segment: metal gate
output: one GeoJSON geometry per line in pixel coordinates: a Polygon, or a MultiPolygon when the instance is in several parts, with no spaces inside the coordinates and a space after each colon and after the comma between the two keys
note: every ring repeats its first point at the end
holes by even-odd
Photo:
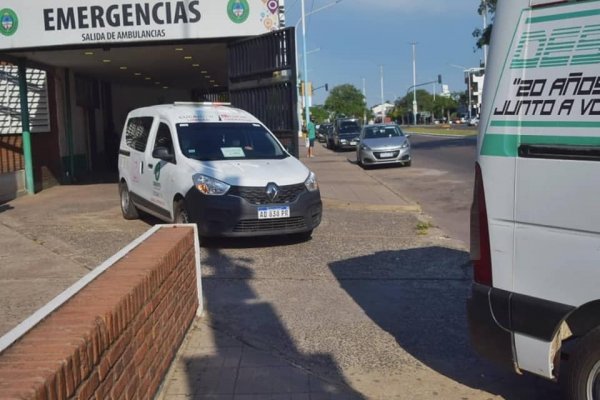
{"type": "Polygon", "coordinates": [[[262,121],[278,138],[290,153],[298,157],[298,132],[296,64],[295,29],[292,27],[256,37],[235,42],[229,46],[229,84],[230,100],[233,105],[251,113],[262,121]]]}

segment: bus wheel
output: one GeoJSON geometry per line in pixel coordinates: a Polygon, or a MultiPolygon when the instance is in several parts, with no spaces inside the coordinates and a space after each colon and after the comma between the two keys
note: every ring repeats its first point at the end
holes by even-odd
{"type": "Polygon", "coordinates": [[[566,367],[564,379],[561,379],[565,398],[575,400],[600,400],[600,328],[596,328],[581,339],[566,363],[566,367]]]}

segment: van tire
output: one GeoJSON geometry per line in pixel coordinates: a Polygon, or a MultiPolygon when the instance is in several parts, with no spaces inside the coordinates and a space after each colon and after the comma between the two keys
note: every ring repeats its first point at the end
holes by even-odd
{"type": "Polygon", "coordinates": [[[185,208],[184,199],[179,199],[181,200],[176,200],[174,204],[174,223],[177,224],[186,224],[190,223],[188,211],[185,208]]]}
{"type": "Polygon", "coordinates": [[[573,352],[565,363],[564,377],[561,377],[561,385],[565,398],[573,400],[594,400],[599,398],[598,394],[600,391],[600,328],[596,328],[583,337],[576,346],[573,352]]]}
{"type": "Polygon", "coordinates": [[[126,183],[122,181],[119,185],[120,202],[122,214],[125,220],[133,220],[139,218],[139,213],[137,209],[131,200],[131,196],[126,183]]]}

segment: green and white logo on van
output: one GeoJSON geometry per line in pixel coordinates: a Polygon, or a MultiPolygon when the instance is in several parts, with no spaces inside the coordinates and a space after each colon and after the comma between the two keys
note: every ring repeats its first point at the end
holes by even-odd
{"type": "Polygon", "coordinates": [[[5,9],[0,10],[0,33],[5,36],[11,36],[17,31],[19,23],[17,15],[12,9],[5,8],[5,9]]]}
{"type": "Polygon", "coordinates": [[[162,169],[162,165],[159,161],[159,163],[157,163],[154,169],[154,174],[155,180],[156,182],[160,181],[161,169],[162,169]]]}
{"type": "Polygon", "coordinates": [[[229,0],[227,8],[228,15],[232,22],[239,24],[244,23],[248,18],[250,14],[250,7],[247,0],[229,0]]]}
{"type": "Polygon", "coordinates": [[[503,157],[519,157],[519,147],[526,145],[548,145],[600,147],[600,137],[597,133],[600,129],[600,32],[598,1],[584,2],[570,2],[563,5],[544,8],[523,9],[510,43],[495,90],[481,149],[480,155],[503,157]]]}
{"type": "Polygon", "coordinates": [[[596,24],[572,24],[557,26],[557,22],[567,21],[600,15],[600,9],[589,10],[537,16],[526,18],[525,23],[528,27],[522,33],[512,58],[511,69],[574,66],[591,65],[600,63],[600,26],[596,24]],[[533,48],[536,53],[527,55],[533,48]]]}

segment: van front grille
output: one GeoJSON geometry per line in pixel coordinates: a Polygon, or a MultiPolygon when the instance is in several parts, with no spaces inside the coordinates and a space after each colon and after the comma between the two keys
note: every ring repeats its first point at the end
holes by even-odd
{"type": "Polygon", "coordinates": [[[278,204],[289,204],[295,202],[297,199],[306,189],[305,184],[295,184],[297,185],[281,186],[279,188],[279,192],[274,201],[269,200],[266,194],[266,187],[247,187],[235,186],[230,188],[228,194],[242,198],[251,204],[257,205],[278,204]]]}
{"type": "Polygon", "coordinates": [[[304,217],[290,217],[292,218],[264,220],[242,220],[236,225],[233,231],[242,233],[253,232],[280,231],[296,230],[306,228],[306,223],[304,217]]]}

